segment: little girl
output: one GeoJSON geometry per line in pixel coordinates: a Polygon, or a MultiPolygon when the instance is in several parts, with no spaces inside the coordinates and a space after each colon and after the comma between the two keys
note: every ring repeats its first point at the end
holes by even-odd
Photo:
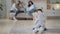
{"type": "Polygon", "coordinates": [[[34,19],[33,19],[35,23],[35,26],[33,27],[33,31],[35,34],[39,32],[39,34],[42,34],[43,31],[46,30],[45,25],[45,17],[43,13],[42,9],[38,9],[36,13],[35,11],[35,14],[33,14],[34,19]]]}

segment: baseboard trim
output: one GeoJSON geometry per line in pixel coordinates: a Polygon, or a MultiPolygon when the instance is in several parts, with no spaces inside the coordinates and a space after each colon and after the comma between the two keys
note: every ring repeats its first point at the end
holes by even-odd
{"type": "MultiPolygon", "coordinates": [[[[16,19],[21,20],[33,20],[33,18],[27,18],[23,17],[25,18],[21,17],[16,17],[16,19]]],[[[60,16],[47,16],[47,19],[60,19],[60,16]]],[[[12,20],[14,19],[12,18],[8,18],[12,20]]]]}
{"type": "Polygon", "coordinates": [[[47,16],[47,19],[60,19],[60,16],[47,16]]]}

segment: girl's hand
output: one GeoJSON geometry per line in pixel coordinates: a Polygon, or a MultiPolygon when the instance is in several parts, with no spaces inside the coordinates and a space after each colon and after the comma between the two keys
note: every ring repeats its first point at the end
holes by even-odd
{"type": "Polygon", "coordinates": [[[17,7],[16,9],[15,7],[16,11],[18,11],[17,7]]]}

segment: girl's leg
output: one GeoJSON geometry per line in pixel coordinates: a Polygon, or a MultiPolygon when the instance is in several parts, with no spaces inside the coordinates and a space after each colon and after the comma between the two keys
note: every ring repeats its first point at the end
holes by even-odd
{"type": "Polygon", "coordinates": [[[43,26],[42,26],[38,23],[33,27],[37,29],[34,30],[36,34],[38,33],[39,34],[43,34],[45,26],[44,28],[44,25],[42,23],[43,26]],[[37,33],[37,31],[38,31],[38,32],[37,33]]]}
{"type": "Polygon", "coordinates": [[[37,30],[33,31],[33,34],[38,34],[39,32],[39,30],[35,29],[37,30]]]}
{"type": "Polygon", "coordinates": [[[30,13],[29,11],[29,15],[32,16],[34,15],[31,14],[35,12],[35,11],[33,8],[30,13]]]}
{"type": "Polygon", "coordinates": [[[44,30],[44,28],[42,27],[40,27],[39,32],[39,34],[43,34],[44,30]]]}
{"type": "Polygon", "coordinates": [[[26,11],[25,9],[24,13],[30,16],[32,16],[32,12],[33,13],[36,11],[33,9],[30,11],[26,11]]]}
{"type": "Polygon", "coordinates": [[[33,32],[34,34],[38,34],[39,32],[39,28],[41,27],[40,24],[36,24],[33,28],[33,32]]]}
{"type": "Polygon", "coordinates": [[[32,16],[31,12],[27,11],[25,11],[23,12],[27,15],[32,16]]]}
{"type": "Polygon", "coordinates": [[[43,34],[44,32],[44,28],[42,27],[41,27],[36,30],[32,32],[35,34],[43,34]]]}
{"type": "Polygon", "coordinates": [[[32,16],[32,12],[28,12],[28,15],[31,16],[32,16]]]}
{"type": "Polygon", "coordinates": [[[26,14],[27,12],[25,9],[24,13],[26,14]]]}
{"type": "Polygon", "coordinates": [[[29,15],[29,11],[25,11],[23,12],[27,15],[29,15]]]}
{"type": "Polygon", "coordinates": [[[15,14],[14,14],[13,18],[16,22],[17,20],[15,14]]]}
{"type": "Polygon", "coordinates": [[[14,11],[13,19],[16,21],[17,21],[16,16],[17,11],[14,11]]]}
{"type": "Polygon", "coordinates": [[[45,23],[41,24],[44,29],[45,32],[47,29],[45,25],[45,23]]]}

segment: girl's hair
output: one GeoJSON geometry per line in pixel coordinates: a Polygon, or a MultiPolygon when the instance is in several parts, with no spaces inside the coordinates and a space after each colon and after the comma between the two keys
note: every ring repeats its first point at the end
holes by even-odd
{"type": "Polygon", "coordinates": [[[42,9],[37,9],[37,13],[39,11],[43,12],[42,9]]]}
{"type": "Polygon", "coordinates": [[[20,3],[21,5],[21,1],[17,1],[19,6],[20,3]]]}
{"type": "Polygon", "coordinates": [[[17,1],[20,3],[21,3],[21,1],[17,1]]]}
{"type": "Polygon", "coordinates": [[[34,2],[30,1],[28,2],[28,7],[30,7],[31,6],[30,3],[31,2],[32,6],[34,4],[32,3],[34,2]]]}

